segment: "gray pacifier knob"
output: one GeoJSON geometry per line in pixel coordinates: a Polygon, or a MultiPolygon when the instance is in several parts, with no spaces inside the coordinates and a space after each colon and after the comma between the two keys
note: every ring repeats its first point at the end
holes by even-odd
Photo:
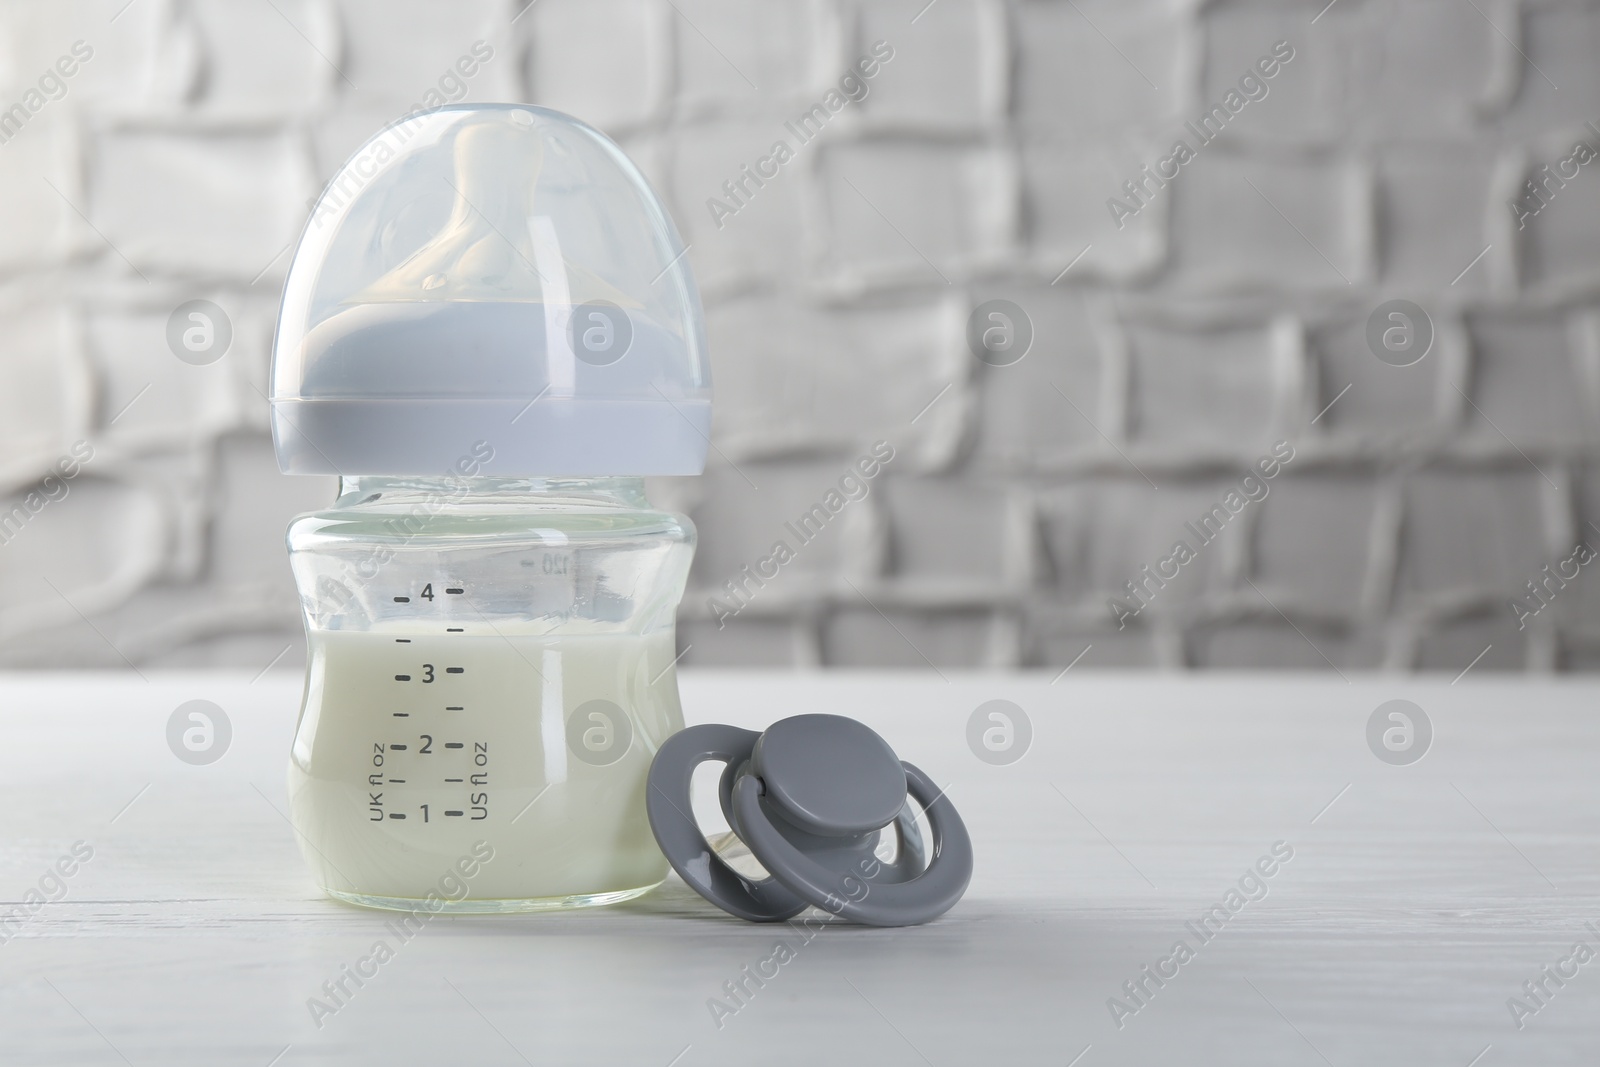
{"type": "Polygon", "coordinates": [[[970,880],[973,860],[970,838],[952,804],[920,769],[899,760],[885,741],[864,724],[842,716],[811,714],[781,720],[761,734],[720,725],[690,727],[667,739],[651,764],[646,807],[657,840],[673,868],[702,896],[735,915],[757,922],[790,918],[809,903],[851,921],[882,927],[925,923],[946,911],[962,896],[970,880]],[[696,766],[711,759],[726,762],[720,797],[732,829],[771,876],[755,881],[736,872],[715,853],[689,813],[689,784],[696,766]],[[881,832],[892,825],[898,837],[897,858],[888,863],[874,853],[881,832]],[[907,801],[908,794],[927,814],[932,842],[925,848],[907,801]]]}

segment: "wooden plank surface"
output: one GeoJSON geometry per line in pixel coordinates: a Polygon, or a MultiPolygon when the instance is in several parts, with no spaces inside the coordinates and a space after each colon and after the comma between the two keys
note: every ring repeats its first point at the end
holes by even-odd
{"type": "Polygon", "coordinates": [[[171,1064],[791,1064],[1424,1064],[1451,1067],[1600,1062],[1600,955],[1557,984],[1543,975],[1582,943],[1600,954],[1600,684],[1585,681],[1341,679],[1311,676],[1167,678],[1073,674],[1051,685],[1047,676],[895,674],[685,674],[682,684],[687,719],[759,726],[785,715],[821,709],[861,717],[948,788],[973,833],[979,865],[967,898],[936,924],[892,931],[829,925],[810,938],[725,917],[673,879],[637,903],[540,917],[436,917],[319,1029],[306,1002],[385,934],[385,916],[325,900],[307,877],[285,815],[284,766],[300,692],[299,680],[204,675],[0,677],[0,897],[14,906],[80,840],[94,851],[64,882],[66,895],[15,926],[0,950],[0,1064],[171,1064]],[[231,749],[215,765],[186,766],[166,748],[165,721],[189,698],[216,701],[233,723],[231,749]],[[1435,733],[1426,757],[1408,767],[1385,764],[1368,748],[1367,721],[1379,704],[1402,697],[1425,709],[1435,733]],[[1032,745],[1017,763],[989,766],[967,747],[968,717],[990,699],[1014,700],[1032,719],[1032,745]],[[1278,844],[1292,852],[1208,940],[1190,928],[1278,844]],[[716,1019],[707,1005],[784,938],[795,956],[732,1014],[716,1019]],[[1134,1002],[1122,986],[1143,979],[1148,996],[1134,1002]],[[1170,974],[1159,987],[1143,977],[1145,964],[1170,974]],[[1163,964],[1181,939],[1193,958],[1163,964]],[[1510,997],[1537,1009],[1512,1018],[1510,997]],[[1544,981],[1536,1006],[1523,983],[1544,981]]]}

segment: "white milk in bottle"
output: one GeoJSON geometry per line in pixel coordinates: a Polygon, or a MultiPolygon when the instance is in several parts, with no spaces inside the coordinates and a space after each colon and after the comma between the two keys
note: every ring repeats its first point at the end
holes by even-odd
{"type": "Polygon", "coordinates": [[[483,911],[519,906],[516,900],[569,904],[591,895],[621,899],[657,884],[667,871],[644,814],[643,776],[661,740],[682,726],[673,663],[672,633],[545,638],[497,634],[480,625],[477,633],[313,632],[305,716],[296,740],[291,771],[292,810],[324,887],[351,900],[412,898],[416,886],[437,882],[474,840],[490,842],[495,855],[469,883],[483,911]]]}

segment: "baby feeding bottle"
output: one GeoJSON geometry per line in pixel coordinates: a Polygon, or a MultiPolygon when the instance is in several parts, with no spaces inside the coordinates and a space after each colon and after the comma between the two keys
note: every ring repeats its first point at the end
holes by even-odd
{"type": "Polygon", "coordinates": [[[361,904],[410,910],[515,911],[612,903],[645,893],[667,875],[646,815],[645,780],[654,752],[683,725],[677,690],[674,621],[694,549],[695,531],[687,517],[650,507],[642,477],[701,473],[709,438],[710,386],[699,300],[678,234],[644,177],[615,144],[584,123],[539,107],[503,105],[438,108],[395,123],[361,146],[317,202],[288,273],[273,355],[271,417],[279,464],[286,474],[338,474],[340,493],[329,509],[297,517],[287,536],[308,638],[308,674],[288,772],[292,820],[312,875],[331,896],[361,904]]]}

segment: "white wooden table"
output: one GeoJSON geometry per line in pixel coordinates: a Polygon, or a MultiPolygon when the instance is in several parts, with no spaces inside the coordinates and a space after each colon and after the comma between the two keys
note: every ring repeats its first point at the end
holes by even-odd
{"type": "Polygon", "coordinates": [[[284,765],[299,697],[299,680],[208,675],[12,676],[0,679],[0,896],[14,907],[79,840],[94,848],[55,901],[0,931],[0,1064],[640,1064],[955,1064],[1500,1065],[1600,1062],[1600,956],[1580,968],[1516,1026],[1507,1002],[1582,942],[1600,953],[1600,683],[1304,677],[1133,678],[1078,673],[1048,685],[1048,676],[692,674],[681,683],[688,719],[756,725],[811,709],[859,716],[948,788],[973,834],[979,864],[968,897],[934,925],[898,930],[823,928],[719,1029],[706,1003],[791,932],[734,921],[673,880],[640,901],[608,909],[544,916],[435,918],[318,1030],[305,1003],[383,935],[386,916],[323,899],[307,877],[285,816],[284,765]],[[1407,767],[1384,764],[1367,747],[1367,718],[1389,698],[1412,699],[1430,715],[1436,733],[1427,757],[1407,767]],[[180,702],[212,699],[233,721],[232,748],[211,766],[186,766],[166,748],[165,721],[180,702]],[[1019,763],[989,766],[967,748],[966,720],[981,702],[1012,699],[1031,715],[1035,738],[1019,763]],[[1294,854],[1206,941],[1189,929],[1281,840],[1294,854]],[[1107,1003],[1150,964],[1172,975],[1118,1028],[1107,1003]],[[1160,962],[1182,938],[1194,951],[1187,963],[1160,962]]]}

